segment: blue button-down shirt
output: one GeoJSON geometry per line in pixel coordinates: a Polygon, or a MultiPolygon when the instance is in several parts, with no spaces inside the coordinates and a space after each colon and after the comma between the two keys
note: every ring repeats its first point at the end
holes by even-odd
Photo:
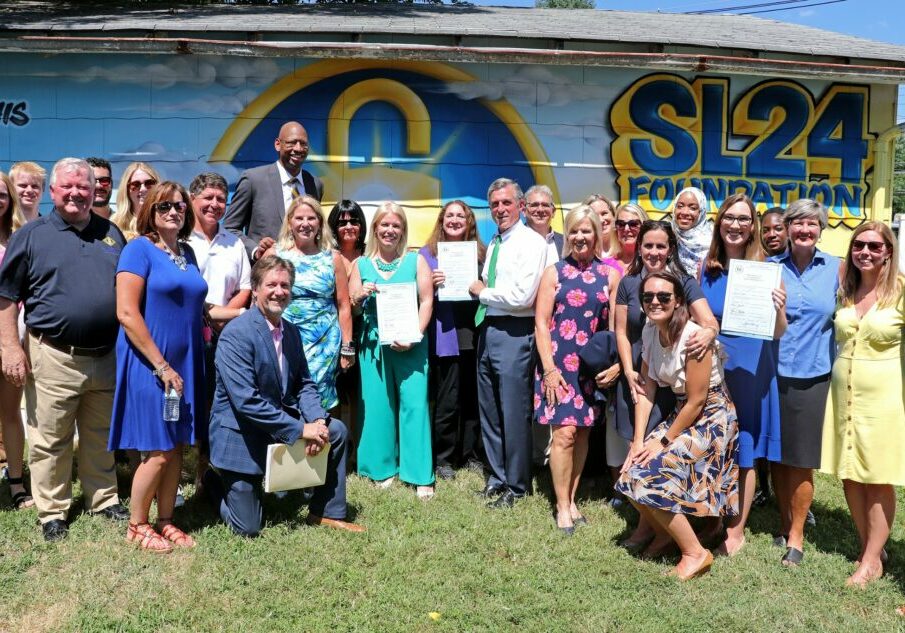
{"type": "Polygon", "coordinates": [[[813,378],[830,373],[835,353],[833,318],[839,281],[838,277],[840,258],[815,249],[815,255],[803,272],[799,272],[789,251],[769,259],[783,265],[783,279],[787,294],[786,309],[788,328],[779,342],[779,375],[788,378],[813,378]]]}

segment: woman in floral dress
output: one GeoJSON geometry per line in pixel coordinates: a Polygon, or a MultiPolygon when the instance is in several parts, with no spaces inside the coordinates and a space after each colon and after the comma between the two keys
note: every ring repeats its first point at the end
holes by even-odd
{"type": "MultiPolygon", "coordinates": [[[[541,365],[537,372],[534,405],[538,423],[553,426],[550,466],[556,497],[556,524],[565,534],[572,534],[575,525],[586,522],[575,503],[575,495],[587,453],[589,431],[601,414],[591,395],[597,387],[593,376],[580,376],[578,353],[595,332],[612,328],[609,301],[620,279],[618,271],[600,260],[596,255],[601,233],[599,217],[591,207],[583,205],[572,210],[566,218],[564,227],[565,241],[562,260],[546,269],[542,278],[537,297],[535,323],[536,342],[541,365]]],[[[619,374],[614,372],[613,381],[619,374]]]]}

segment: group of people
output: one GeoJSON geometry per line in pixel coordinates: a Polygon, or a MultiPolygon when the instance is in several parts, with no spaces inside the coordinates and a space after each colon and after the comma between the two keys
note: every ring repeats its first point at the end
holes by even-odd
{"type": "Polygon", "coordinates": [[[828,210],[807,198],[759,216],[750,198],[736,193],[722,202],[712,222],[705,193],[693,187],[678,192],[667,220],[651,221],[642,208],[593,195],[565,215],[562,234],[552,229],[556,209],[551,189],[500,178],[488,187],[487,201],[496,232],[486,246],[478,233],[475,212],[462,199],[445,203],[424,246],[410,249],[406,211],[394,202],[381,203],[368,224],[360,205],[345,199],[325,213],[321,180],[302,168],[310,147],[304,126],[290,121],[275,138],[276,162],[243,172],[228,207],[228,183],[216,173],[201,173],[185,188],[144,163],[132,163],[122,174],[115,213],[111,214],[112,170],[103,159],[62,159],[50,175],[51,213],[37,214],[45,174],[37,164],[21,163],[0,177],[0,353],[5,381],[0,381],[0,412],[14,506],[36,506],[46,540],[67,536],[74,435],[78,428],[79,473],[88,511],[128,522],[127,540],[159,554],[196,544],[173,520],[185,446],[198,444],[198,485],[227,525],[240,534],[254,536],[262,529],[262,487],[268,444],[304,441],[309,455],[329,450],[327,478],[310,499],[307,523],[356,532],[365,528],[346,519],[346,465],[384,489],[401,481],[424,501],[435,495],[435,478],[452,479],[462,466],[486,473],[482,495],[492,509],[510,508],[532,491],[532,475],[549,466],[558,529],[567,536],[587,522],[575,498],[586,462],[605,463],[614,477],[614,497],[637,507],[639,522],[621,545],[648,558],[680,552],[673,574],[684,581],[709,571],[714,555],[736,555],[743,547],[760,464],[768,464],[779,508],[775,540],[785,565],[801,565],[815,468],[840,477],[863,548],[848,583],[862,586],[881,575],[896,501],[892,486],[905,484],[902,346],[905,307],[895,239],[886,224],[868,221],[854,230],[844,260],[816,248],[828,210]],[[782,281],[768,300],[776,317],[772,341],[721,332],[731,260],[770,261],[780,268],[782,281]],[[377,296],[385,284],[414,284],[420,341],[380,341],[377,296]],[[439,244],[474,241],[480,274],[465,302],[438,299],[449,273],[440,267],[439,244]],[[134,467],[128,510],[120,505],[113,451],[126,451],[134,467]],[[31,492],[23,478],[23,433],[18,404],[25,389],[31,492]],[[595,432],[603,448],[590,453],[595,432]]]}

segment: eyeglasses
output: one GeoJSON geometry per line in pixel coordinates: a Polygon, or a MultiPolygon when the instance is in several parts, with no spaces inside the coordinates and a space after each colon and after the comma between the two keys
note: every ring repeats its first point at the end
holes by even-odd
{"type": "Polygon", "coordinates": [[[543,208],[551,209],[555,207],[552,203],[542,202],[532,202],[526,205],[529,209],[543,208]]]}
{"type": "Polygon", "coordinates": [[[655,297],[661,305],[667,305],[672,301],[673,293],[669,292],[643,292],[641,295],[642,302],[645,304],[651,304],[655,297]]]}
{"type": "Polygon", "coordinates": [[[741,227],[746,227],[751,225],[753,221],[750,216],[745,216],[725,215],[721,218],[721,222],[730,227],[733,223],[737,223],[741,227]]]}
{"type": "Polygon", "coordinates": [[[147,189],[150,189],[159,183],[156,179],[149,179],[144,181],[129,181],[128,186],[129,191],[135,192],[140,190],[143,187],[147,189]]]}
{"type": "Polygon", "coordinates": [[[360,226],[360,221],[356,218],[347,218],[338,220],[338,227],[349,226],[360,226]]]}
{"type": "Polygon", "coordinates": [[[173,209],[180,213],[184,213],[186,210],[188,205],[184,202],[177,202],[163,201],[153,205],[153,209],[157,212],[162,214],[167,213],[172,209],[173,209]]]}
{"type": "Polygon", "coordinates": [[[112,178],[110,177],[98,177],[96,178],[96,182],[97,184],[106,185],[111,185],[112,183],[112,178]]]}
{"type": "Polygon", "coordinates": [[[869,251],[871,253],[877,254],[882,252],[886,245],[885,242],[879,241],[864,241],[855,239],[852,243],[852,252],[860,252],[866,247],[869,251]]]}
{"type": "Polygon", "coordinates": [[[615,225],[617,229],[625,229],[626,227],[632,229],[637,229],[641,226],[642,222],[636,219],[627,221],[623,220],[616,220],[615,225]]]}

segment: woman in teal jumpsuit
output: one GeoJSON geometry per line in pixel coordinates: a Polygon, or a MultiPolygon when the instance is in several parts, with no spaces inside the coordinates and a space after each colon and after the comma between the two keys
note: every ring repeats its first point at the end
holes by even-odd
{"type": "Polygon", "coordinates": [[[357,453],[357,467],[360,474],[387,487],[397,474],[401,481],[417,486],[418,498],[431,498],[434,480],[427,380],[428,342],[423,336],[431,317],[433,290],[429,266],[418,253],[407,253],[407,221],[403,207],[387,201],[379,207],[371,223],[364,257],[356,260],[350,281],[350,293],[354,310],[361,310],[363,323],[359,352],[359,366],[362,386],[359,407],[359,433],[357,453]],[[382,284],[415,283],[419,300],[418,319],[422,339],[416,343],[394,342],[389,345],[379,345],[376,294],[382,284]]]}

